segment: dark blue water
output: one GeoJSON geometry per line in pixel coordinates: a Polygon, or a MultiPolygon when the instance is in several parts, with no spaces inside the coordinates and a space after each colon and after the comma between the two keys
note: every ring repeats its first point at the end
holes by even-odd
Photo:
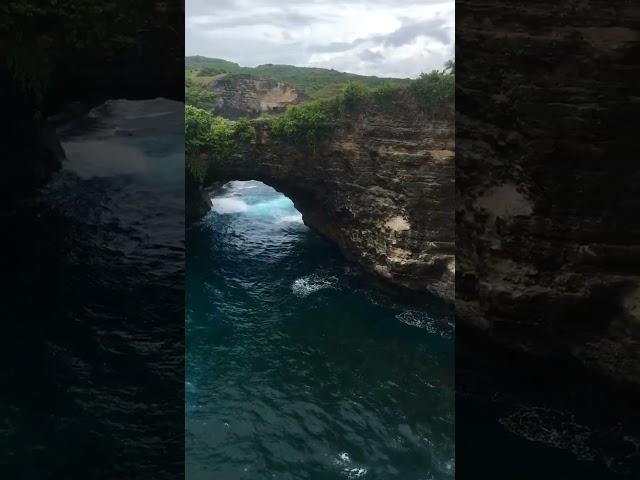
{"type": "Polygon", "coordinates": [[[187,229],[186,402],[186,470],[189,480],[212,479],[400,479],[404,480],[451,479],[454,475],[454,348],[452,314],[439,305],[405,305],[369,288],[329,242],[307,229],[290,200],[259,182],[231,182],[213,200],[213,210],[202,222],[187,229]]]}
{"type": "Polygon", "coordinates": [[[61,127],[60,132],[66,156],[63,169],[36,197],[24,201],[8,218],[4,218],[3,250],[2,353],[7,356],[0,365],[0,470],[2,478],[129,478],[176,479],[183,472],[184,232],[184,157],[183,104],[164,100],[136,101],[109,101],[61,127]]]}

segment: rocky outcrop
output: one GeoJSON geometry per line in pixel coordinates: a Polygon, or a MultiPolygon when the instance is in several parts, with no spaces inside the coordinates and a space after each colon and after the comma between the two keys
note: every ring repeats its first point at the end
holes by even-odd
{"type": "Polygon", "coordinates": [[[627,155],[637,137],[638,74],[639,22],[638,9],[629,2],[539,2],[527,4],[504,1],[463,2],[457,6],[456,46],[462,52],[457,60],[456,125],[457,256],[456,311],[458,327],[465,326],[502,345],[545,358],[564,360],[640,392],[640,184],[637,163],[627,155]]]}
{"type": "Polygon", "coordinates": [[[270,130],[268,122],[256,121],[257,138],[243,154],[227,160],[210,159],[210,177],[212,181],[257,180],[267,183],[290,197],[308,225],[336,243],[347,257],[362,265],[366,271],[390,284],[415,292],[429,292],[449,302],[453,302],[454,256],[454,151],[453,105],[447,104],[422,112],[416,105],[416,100],[406,91],[394,104],[386,107],[371,106],[358,113],[347,115],[326,139],[314,148],[276,139],[270,130]]]}
{"type": "Polygon", "coordinates": [[[282,111],[289,105],[298,103],[300,99],[299,94],[295,88],[284,82],[233,75],[224,75],[213,80],[208,84],[207,89],[216,95],[217,101],[214,112],[228,118],[253,117],[266,112],[276,113],[282,111]]]}

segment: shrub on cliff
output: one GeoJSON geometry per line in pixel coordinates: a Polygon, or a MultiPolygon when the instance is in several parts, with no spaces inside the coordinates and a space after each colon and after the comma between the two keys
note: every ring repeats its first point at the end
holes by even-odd
{"type": "Polygon", "coordinates": [[[303,142],[314,148],[321,139],[327,135],[331,128],[330,117],[328,114],[328,106],[326,102],[318,101],[291,106],[287,109],[283,115],[274,119],[271,124],[271,131],[277,137],[288,139],[294,141],[303,142]]]}
{"type": "Polygon", "coordinates": [[[412,91],[420,106],[427,107],[440,102],[452,100],[454,96],[455,77],[452,72],[455,66],[449,62],[446,70],[423,74],[407,86],[392,82],[384,82],[376,88],[372,88],[361,82],[349,82],[336,94],[331,98],[326,98],[288,107],[283,115],[276,117],[263,117],[270,119],[272,132],[274,136],[294,142],[303,143],[314,149],[320,140],[326,137],[335,125],[341,124],[345,125],[352,121],[353,113],[360,114],[372,106],[385,109],[396,100],[401,99],[408,88],[412,91]]]}
{"type": "Polygon", "coordinates": [[[185,108],[185,140],[187,163],[187,168],[194,178],[201,182],[206,178],[208,161],[202,158],[227,159],[238,152],[255,137],[255,130],[249,121],[234,121],[228,120],[188,104],[185,108]]]}
{"type": "Polygon", "coordinates": [[[395,96],[399,92],[405,89],[406,87],[388,82],[382,83],[382,85],[371,92],[372,95],[375,100],[384,103],[392,101],[395,96]]]}
{"type": "Polygon", "coordinates": [[[352,111],[363,105],[366,99],[370,97],[371,91],[364,83],[349,81],[347,84],[339,95],[338,98],[341,108],[348,111],[352,111]]]}
{"type": "Polygon", "coordinates": [[[204,67],[195,74],[198,76],[214,76],[219,74],[224,73],[224,70],[218,68],[210,67],[204,67]]]}
{"type": "Polygon", "coordinates": [[[185,85],[185,103],[187,104],[201,109],[210,111],[214,108],[216,101],[216,95],[202,87],[194,83],[190,80],[186,80],[185,85]]]}
{"type": "Polygon", "coordinates": [[[434,104],[453,99],[455,91],[455,75],[446,71],[441,71],[435,70],[429,73],[422,73],[418,79],[411,83],[409,87],[413,92],[422,106],[430,106],[434,104]]]}
{"type": "Polygon", "coordinates": [[[185,149],[188,156],[199,151],[208,143],[212,124],[213,117],[206,111],[188,104],[185,108],[185,149]]]}

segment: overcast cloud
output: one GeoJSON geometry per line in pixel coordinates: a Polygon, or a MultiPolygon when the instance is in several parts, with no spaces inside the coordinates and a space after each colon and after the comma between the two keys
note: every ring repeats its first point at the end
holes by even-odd
{"type": "Polygon", "coordinates": [[[244,66],[254,66],[267,63],[334,68],[338,70],[367,75],[403,77],[415,77],[421,72],[443,67],[445,61],[454,57],[454,0],[299,0],[186,0],[186,54],[220,58],[236,62],[244,66]]]}

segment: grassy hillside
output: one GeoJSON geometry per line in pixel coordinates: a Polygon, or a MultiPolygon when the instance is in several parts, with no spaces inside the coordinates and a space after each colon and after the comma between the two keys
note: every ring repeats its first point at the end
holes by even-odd
{"type": "Polygon", "coordinates": [[[216,76],[222,74],[242,74],[257,78],[269,79],[286,82],[295,87],[305,96],[312,98],[326,98],[334,96],[344,86],[351,81],[358,81],[370,87],[376,87],[383,84],[406,85],[410,83],[410,79],[383,78],[372,76],[363,76],[329,69],[267,64],[254,67],[242,67],[235,63],[219,59],[212,59],[200,56],[185,57],[186,77],[193,83],[203,85],[216,76]]]}
{"type": "Polygon", "coordinates": [[[235,63],[220,59],[214,59],[201,56],[187,56],[185,59],[185,68],[188,70],[201,70],[205,68],[208,68],[219,71],[219,73],[234,72],[240,70],[242,67],[235,63]]]}

